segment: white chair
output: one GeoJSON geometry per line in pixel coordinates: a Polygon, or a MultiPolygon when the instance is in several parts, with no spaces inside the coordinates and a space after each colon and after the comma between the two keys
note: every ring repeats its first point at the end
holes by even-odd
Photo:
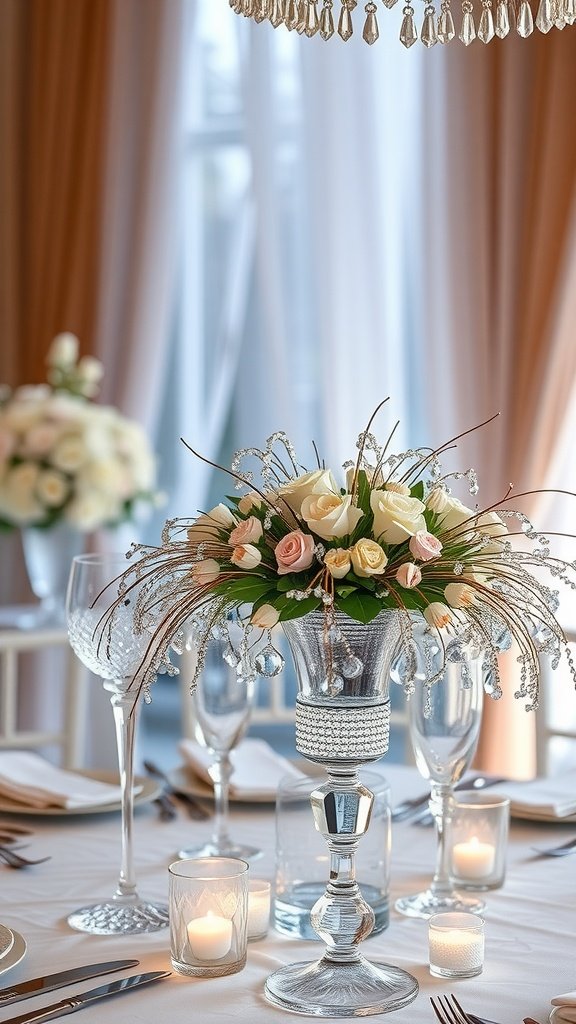
{"type": "MultiPolygon", "coordinates": [[[[87,710],[87,673],[70,648],[66,628],[30,629],[0,628],[0,749],[23,749],[58,748],[61,766],[70,769],[81,767],[83,763],[87,710]],[[29,681],[47,702],[59,698],[60,704],[48,717],[56,722],[55,727],[21,728],[22,709],[19,705],[23,680],[29,681]],[[52,688],[45,693],[44,687],[52,688]]],[[[40,718],[44,717],[40,708],[40,718]]]]}
{"type": "MultiPolygon", "coordinates": [[[[557,773],[560,768],[569,766],[576,767],[576,699],[574,693],[574,683],[567,667],[565,654],[563,654],[558,669],[552,672],[548,659],[541,658],[540,691],[540,706],[536,714],[537,776],[544,776],[557,773]],[[560,755],[554,740],[566,740],[565,748],[572,748],[568,754],[560,755]]],[[[574,661],[576,661],[576,627],[565,629],[565,633],[574,661]]]]}

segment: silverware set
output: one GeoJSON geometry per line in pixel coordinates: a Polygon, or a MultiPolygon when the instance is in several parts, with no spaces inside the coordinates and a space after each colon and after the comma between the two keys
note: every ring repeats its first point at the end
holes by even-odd
{"type": "MultiPolygon", "coordinates": [[[[480,1016],[476,1014],[465,1011],[453,994],[445,996],[430,997],[430,1001],[436,1017],[439,1024],[498,1024],[498,1022],[480,1016]]],[[[522,1024],[538,1024],[538,1022],[531,1017],[525,1017],[522,1024]]]]}
{"type": "Polygon", "coordinates": [[[5,821],[0,823],[0,861],[7,867],[19,870],[25,868],[46,862],[51,857],[44,857],[36,859],[31,859],[18,852],[22,848],[21,840],[32,835],[32,830],[27,827],[5,821]]]}
{"type": "Polygon", "coordinates": [[[152,761],[147,759],[142,762],[147,773],[152,777],[157,779],[163,783],[163,789],[161,795],[154,801],[158,808],[161,821],[171,821],[177,817],[179,805],[183,804],[190,818],[197,821],[206,820],[211,816],[209,811],[197,800],[190,794],[184,790],[173,785],[167,773],[152,761]]]}

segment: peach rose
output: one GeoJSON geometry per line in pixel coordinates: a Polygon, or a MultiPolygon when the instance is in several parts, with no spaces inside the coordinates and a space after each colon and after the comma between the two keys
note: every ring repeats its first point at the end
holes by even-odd
{"type": "Polygon", "coordinates": [[[256,568],[260,563],[262,559],[260,551],[253,544],[244,544],[235,547],[230,557],[230,561],[235,565],[240,568],[248,570],[256,568]]]}
{"type": "Polygon", "coordinates": [[[250,621],[256,628],[269,629],[275,626],[279,619],[279,613],[271,604],[262,604],[257,610],[252,613],[250,621]]]}
{"type": "Polygon", "coordinates": [[[426,562],[438,557],[442,551],[443,545],[436,537],[425,530],[419,530],[411,538],[409,544],[410,551],[414,557],[426,562]]]}
{"type": "Polygon", "coordinates": [[[438,629],[442,628],[448,625],[453,621],[450,609],[447,605],[441,602],[433,602],[425,608],[423,612],[425,620],[429,625],[438,629]]]}
{"type": "Polygon", "coordinates": [[[422,574],[420,568],[413,563],[405,562],[398,568],[396,575],[396,579],[403,588],[410,589],[418,586],[422,579],[422,574]]]}
{"type": "Polygon", "coordinates": [[[376,542],[367,538],[361,538],[350,550],[352,565],[356,574],[361,577],[369,577],[375,575],[379,575],[383,573],[388,561],[387,555],[382,547],[376,542]]]}
{"type": "Polygon", "coordinates": [[[263,528],[259,519],[254,516],[250,516],[245,520],[241,522],[231,531],[228,542],[233,547],[240,545],[257,543],[263,537],[263,528]]]}
{"type": "Polygon", "coordinates": [[[419,499],[386,490],[376,490],[371,492],[370,501],[372,510],[374,514],[374,523],[373,530],[374,536],[388,544],[399,544],[420,530],[425,530],[426,525],[423,513],[426,506],[419,499]]]}
{"type": "Polygon", "coordinates": [[[324,563],[333,578],[338,579],[344,578],[351,569],[351,564],[350,551],[346,549],[337,548],[327,550],[324,559],[324,563]]]}
{"type": "Polygon", "coordinates": [[[301,571],[310,567],[314,559],[314,540],[312,536],[297,530],[289,533],[280,540],[275,549],[275,555],[278,567],[278,575],[301,571]]]}
{"type": "Polygon", "coordinates": [[[475,602],[475,593],[473,588],[467,584],[454,582],[447,585],[444,590],[444,594],[449,605],[454,608],[467,608],[475,602]]]}
{"type": "Polygon", "coordinates": [[[352,533],[363,514],[361,509],[352,504],[352,499],[350,495],[343,495],[327,493],[318,495],[314,494],[305,498],[302,504],[301,513],[309,528],[324,539],[329,540],[346,536],[352,533]]]}
{"type": "MultiPolygon", "coordinates": [[[[238,503],[238,510],[245,515],[254,507],[259,508],[263,503],[263,499],[256,491],[249,492],[240,499],[238,503]]],[[[270,500],[273,500],[272,495],[270,500]]]]}
{"type": "Polygon", "coordinates": [[[332,494],[338,494],[338,486],[330,470],[319,469],[305,474],[278,487],[276,493],[285,500],[290,509],[297,515],[301,515],[301,510],[304,499],[311,495],[332,494]]]}
{"type": "Polygon", "coordinates": [[[214,583],[220,575],[220,564],[214,559],[205,559],[196,563],[192,569],[192,576],[195,583],[199,585],[208,585],[214,583]]]}

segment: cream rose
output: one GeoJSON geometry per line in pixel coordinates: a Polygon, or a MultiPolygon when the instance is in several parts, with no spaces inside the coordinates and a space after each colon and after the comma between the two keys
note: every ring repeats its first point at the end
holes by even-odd
{"type": "Polygon", "coordinates": [[[253,626],[264,629],[270,629],[276,625],[279,619],[279,613],[271,604],[264,604],[252,613],[250,621],[253,626]]]}
{"type": "Polygon", "coordinates": [[[444,589],[444,594],[449,605],[454,608],[466,608],[475,603],[475,593],[473,588],[467,584],[454,582],[447,585],[444,589]]]}
{"type": "Polygon", "coordinates": [[[72,367],[75,363],[78,357],[79,343],[77,336],[70,332],[60,332],[53,340],[48,352],[46,360],[48,364],[65,367],[72,367]]]}
{"type": "MultiPolygon", "coordinates": [[[[375,471],[375,467],[365,466],[362,468],[366,475],[368,481],[372,487],[379,487],[383,486],[383,479],[381,470],[375,471]]],[[[356,466],[351,466],[346,471],[346,485],[348,492],[351,492],[356,472],[356,466]]]]}
{"type": "Polygon", "coordinates": [[[66,477],[56,470],[46,469],[39,472],[36,487],[36,493],[43,504],[52,508],[62,506],[70,491],[70,486],[66,477]]]}
{"type": "Polygon", "coordinates": [[[260,563],[262,559],[260,551],[252,544],[237,545],[232,552],[230,559],[232,563],[240,568],[248,570],[256,568],[260,563]]]}
{"type": "Polygon", "coordinates": [[[234,546],[257,543],[263,536],[263,528],[261,522],[255,516],[251,516],[241,522],[231,531],[228,542],[232,546],[234,546]]]}
{"type": "Polygon", "coordinates": [[[68,434],[60,438],[55,445],[50,456],[50,462],[56,468],[64,472],[75,473],[85,464],[89,457],[89,453],[85,442],[83,438],[80,434],[68,434]]]}
{"type": "Polygon", "coordinates": [[[438,629],[442,628],[448,625],[453,621],[451,612],[448,606],[441,602],[433,602],[425,608],[423,612],[425,620],[429,625],[438,629]]]}
{"type": "Polygon", "coordinates": [[[36,489],[39,471],[37,465],[31,462],[22,462],[6,473],[2,483],[2,492],[0,498],[2,512],[19,525],[24,525],[41,521],[45,513],[37,498],[36,489]]]}
{"type": "Polygon", "coordinates": [[[338,486],[330,470],[323,470],[319,469],[305,474],[279,487],[276,493],[285,500],[290,509],[299,516],[304,500],[311,495],[338,494],[338,486]]]}
{"type": "Polygon", "coordinates": [[[403,588],[410,589],[418,586],[422,579],[422,573],[419,567],[413,563],[407,562],[400,566],[396,574],[396,579],[403,588]]]}
{"type": "Polygon", "coordinates": [[[195,583],[200,586],[205,585],[209,585],[215,582],[218,578],[220,574],[220,564],[214,559],[204,559],[194,564],[192,571],[192,577],[195,583]]]}
{"type": "Polygon", "coordinates": [[[409,486],[399,482],[389,481],[384,486],[384,490],[394,493],[406,496],[410,496],[410,490],[409,486]]]}
{"type": "Polygon", "coordinates": [[[410,539],[409,546],[410,551],[414,557],[422,561],[429,561],[437,557],[441,554],[443,546],[441,542],[433,535],[424,530],[420,530],[410,539]]]}
{"type": "Polygon", "coordinates": [[[314,538],[298,530],[289,533],[280,540],[275,549],[275,554],[279,576],[293,572],[298,572],[310,567],[314,559],[314,538]]]}
{"type": "MultiPolygon", "coordinates": [[[[473,520],[475,519],[476,513],[454,497],[446,494],[445,499],[444,506],[441,511],[436,512],[440,518],[440,523],[442,531],[454,530],[464,523],[470,521],[470,529],[474,528],[473,520]]],[[[434,490],[428,498],[428,507],[435,511],[430,504],[430,499],[434,490]]],[[[442,501],[438,495],[435,500],[439,505],[442,501]]]]}
{"type": "Polygon", "coordinates": [[[374,521],[373,532],[375,537],[389,544],[399,544],[419,531],[427,529],[423,513],[426,505],[418,499],[389,491],[378,490],[372,492],[370,498],[371,507],[374,514],[374,521]]]}
{"type": "Polygon", "coordinates": [[[352,533],[363,514],[361,509],[352,504],[352,498],[349,494],[343,496],[333,493],[313,494],[304,499],[301,508],[301,514],[310,529],[324,539],[329,540],[346,536],[352,533]]]}
{"type": "Polygon", "coordinates": [[[350,555],[354,572],[361,577],[366,577],[382,574],[388,562],[388,558],[383,548],[376,542],[367,538],[361,538],[350,550],[350,555]]]}
{"type": "Polygon", "coordinates": [[[228,530],[236,526],[236,520],[227,505],[220,503],[207,513],[199,516],[191,527],[189,527],[187,532],[189,540],[197,543],[204,542],[217,541],[219,532],[223,530],[228,530]]]}
{"type": "Polygon", "coordinates": [[[450,498],[446,491],[441,487],[435,487],[428,495],[425,501],[426,507],[436,514],[440,515],[449,509],[450,498]]]}
{"type": "Polygon", "coordinates": [[[507,526],[496,512],[487,512],[480,515],[476,521],[476,530],[493,538],[493,542],[483,547],[481,552],[484,554],[497,553],[502,550],[502,542],[499,538],[504,537],[508,532],[507,526]]]}
{"type": "MultiPolygon", "coordinates": [[[[254,507],[259,508],[263,504],[263,500],[257,492],[252,491],[242,497],[238,503],[238,508],[239,512],[245,515],[254,507]]],[[[273,496],[269,499],[273,501],[273,496]]]]}
{"type": "Polygon", "coordinates": [[[338,579],[344,578],[351,569],[351,559],[349,550],[340,548],[334,548],[327,551],[324,558],[324,563],[333,578],[338,579]]]}

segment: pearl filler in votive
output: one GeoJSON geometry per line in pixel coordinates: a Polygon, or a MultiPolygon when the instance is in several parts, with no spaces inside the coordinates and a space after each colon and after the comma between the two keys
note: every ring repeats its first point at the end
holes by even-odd
{"type": "Polygon", "coordinates": [[[180,974],[197,977],[215,977],[236,973],[244,967],[246,960],[248,929],[248,863],[232,858],[214,858],[180,860],[169,866],[169,911],[172,967],[180,974]]]}
{"type": "Polygon", "coordinates": [[[476,915],[468,913],[443,913],[434,915],[429,920],[429,958],[430,972],[433,976],[445,978],[463,978],[474,977],[482,972],[484,960],[484,920],[476,915]]]}
{"type": "Polygon", "coordinates": [[[263,938],[267,935],[269,926],[271,901],[271,882],[263,880],[253,879],[249,881],[248,894],[248,941],[255,941],[263,938]]]}

